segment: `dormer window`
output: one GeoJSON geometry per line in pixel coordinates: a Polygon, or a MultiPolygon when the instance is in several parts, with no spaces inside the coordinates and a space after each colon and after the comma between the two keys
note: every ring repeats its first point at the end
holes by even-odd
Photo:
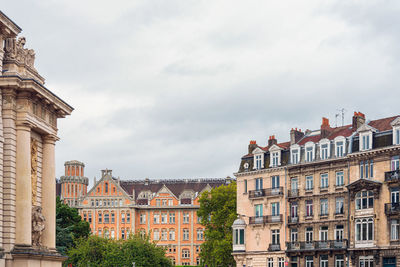
{"type": "Polygon", "coordinates": [[[273,152],[272,155],[272,167],[277,167],[279,164],[279,152],[273,152]]]}
{"type": "MultiPolygon", "coordinates": [[[[361,140],[361,150],[367,150],[371,149],[372,138],[371,138],[370,134],[366,133],[368,134],[364,134],[360,136],[361,140]]],[[[371,134],[372,136],[372,133],[371,134]]]]}
{"type": "Polygon", "coordinates": [[[298,164],[300,160],[300,147],[296,144],[291,147],[291,163],[294,164],[298,164]]]}
{"type": "Polygon", "coordinates": [[[400,145],[400,126],[396,126],[398,127],[394,127],[393,132],[393,144],[396,145],[400,145]]]}
{"type": "Polygon", "coordinates": [[[345,153],[345,138],[342,136],[338,136],[340,137],[335,138],[335,156],[338,157],[343,157],[345,153]]]}
{"type": "Polygon", "coordinates": [[[306,162],[310,162],[313,161],[315,156],[314,149],[315,146],[314,143],[309,143],[307,144],[306,145],[305,150],[306,158],[306,162]]]}
{"type": "Polygon", "coordinates": [[[376,129],[372,127],[367,124],[363,124],[357,131],[359,134],[359,149],[360,151],[364,151],[369,150],[373,148],[373,132],[377,132],[377,129],[376,129]]]}
{"type": "Polygon", "coordinates": [[[254,169],[257,169],[258,170],[263,168],[264,166],[264,154],[262,153],[254,153],[254,169]]]}
{"type": "Polygon", "coordinates": [[[330,154],[330,146],[329,148],[330,142],[328,141],[330,140],[324,139],[320,141],[320,158],[323,160],[328,159],[330,154]]]}

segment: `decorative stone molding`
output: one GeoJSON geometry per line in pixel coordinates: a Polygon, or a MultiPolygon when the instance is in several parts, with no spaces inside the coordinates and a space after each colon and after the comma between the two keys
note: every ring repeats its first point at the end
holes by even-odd
{"type": "Polygon", "coordinates": [[[35,247],[42,247],[42,235],[45,228],[45,218],[42,213],[42,207],[38,206],[34,206],[33,208],[32,206],[32,246],[35,247]]]}
{"type": "Polygon", "coordinates": [[[37,175],[38,161],[37,156],[38,158],[38,149],[37,142],[35,139],[31,139],[31,173],[32,193],[32,206],[36,206],[37,202],[37,182],[38,178],[37,175]]]}
{"type": "Polygon", "coordinates": [[[33,69],[34,69],[35,53],[33,49],[27,49],[23,47],[26,43],[26,38],[24,37],[19,37],[18,40],[15,38],[7,38],[5,41],[5,52],[4,59],[7,60],[16,60],[16,62],[20,64],[24,64],[29,67],[33,69]]]}

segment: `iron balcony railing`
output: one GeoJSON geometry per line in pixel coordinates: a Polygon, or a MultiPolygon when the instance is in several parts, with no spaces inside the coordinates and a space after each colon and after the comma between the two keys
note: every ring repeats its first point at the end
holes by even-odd
{"type": "Polygon", "coordinates": [[[250,190],[249,193],[249,198],[254,198],[268,196],[283,195],[283,187],[279,187],[275,188],[271,188],[256,190],[250,190]]]}
{"type": "Polygon", "coordinates": [[[268,251],[279,251],[281,250],[280,245],[281,244],[269,244],[268,251]]]}
{"type": "Polygon", "coordinates": [[[289,190],[288,191],[288,196],[291,197],[298,197],[299,195],[299,189],[291,189],[289,190]]]}
{"type": "Polygon", "coordinates": [[[385,206],[385,214],[388,215],[399,215],[400,213],[400,203],[386,203],[385,206]]]}
{"type": "Polygon", "coordinates": [[[290,242],[286,242],[287,247],[287,251],[316,250],[334,250],[347,249],[348,245],[348,244],[347,240],[343,239],[345,240],[337,240],[315,241],[309,241],[311,242],[304,241],[290,242]]]}
{"type": "Polygon", "coordinates": [[[385,181],[388,182],[396,182],[400,181],[400,170],[393,170],[395,171],[391,171],[385,172],[385,181]]]}
{"type": "Polygon", "coordinates": [[[299,221],[299,217],[297,216],[288,216],[288,222],[291,223],[298,223],[299,221]]]}
{"type": "Polygon", "coordinates": [[[249,217],[249,224],[260,224],[275,223],[282,222],[282,214],[278,214],[280,215],[272,215],[253,217],[249,217]]]}

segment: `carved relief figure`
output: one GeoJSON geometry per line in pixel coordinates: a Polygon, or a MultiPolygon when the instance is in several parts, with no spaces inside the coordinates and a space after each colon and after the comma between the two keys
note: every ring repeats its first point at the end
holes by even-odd
{"type": "Polygon", "coordinates": [[[38,154],[37,141],[33,139],[31,139],[31,173],[32,193],[32,206],[35,206],[37,202],[37,158],[38,154]]]}
{"type": "Polygon", "coordinates": [[[14,38],[10,38],[6,39],[5,44],[5,59],[8,60],[16,60],[20,63],[24,64],[32,68],[34,68],[35,53],[34,50],[24,48],[26,41],[25,37],[21,37],[17,40],[14,38]]]}
{"type": "Polygon", "coordinates": [[[43,231],[45,228],[45,218],[42,213],[42,208],[38,206],[34,206],[32,209],[32,245],[36,247],[41,247],[42,245],[42,235],[43,231]]]}

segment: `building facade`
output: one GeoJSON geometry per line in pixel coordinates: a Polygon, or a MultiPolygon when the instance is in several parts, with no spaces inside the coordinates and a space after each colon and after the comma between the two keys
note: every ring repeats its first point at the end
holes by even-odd
{"type": "Polygon", "coordinates": [[[22,30],[4,14],[0,11],[0,158],[0,251],[0,266],[60,266],[64,258],[56,252],[55,235],[55,190],[56,186],[55,177],[55,143],[58,139],[57,134],[57,120],[70,114],[73,109],[44,86],[44,78],[40,76],[34,66],[35,56],[34,50],[25,48],[26,39],[22,37],[16,38],[22,30]]]}
{"type": "MultiPolygon", "coordinates": [[[[61,197],[65,203],[78,208],[83,220],[88,221],[93,234],[114,239],[126,239],[132,233],[137,232],[150,235],[150,239],[166,249],[166,256],[170,258],[172,262],[178,265],[200,265],[199,255],[200,251],[200,246],[204,241],[204,228],[201,224],[196,212],[199,207],[199,198],[202,192],[229,183],[231,179],[196,179],[174,180],[152,180],[148,179],[128,181],[113,177],[111,170],[102,170],[102,175],[100,181],[94,181],[94,185],[89,192],[81,192],[79,188],[86,190],[85,184],[86,180],[80,178],[76,172],[74,178],[67,176],[60,178],[61,186],[61,197]]],[[[71,162],[77,161],[68,161],[65,166],[71,166],[71,162]]],[[[79,174],[83,176],[82,169],[79,174]]]]}
{"type": "Polygon", "coordinates": [[[274,212],[274,208],[268,206],[269,201],[266,193],[273,187],[269,184],[276,175],[271,159],[278,164],[283,182],[283,198],[281,206],[285,212],[282,225],[283,239],[280,244],[285,249],[285,266],[300,267],[329,266],[342,267],[346,266],[363,267],[381,266],[386,267],[400,266],[399,249],[399,194],[400,116],[367,121],[364,114],[355,111],[351,124],[339,127],[331,127],[327,119],[323,118],[321,127],[316,131],[291,129],[290,142],[281,144],[282,152],[277,154],[269,143],[267,147],[260,147],[252,140],[250,144],[248,154],[242,157],[240,168],[236,174],[238,186],[238,220],[233,224],[234,238],[234,255],[238,266],[284,266],[280,259],[274,259],[275,252],[267,248],[266,244],[272,244],[273,229],[268,229],[268,223],[261,219],[259,203],[251,200],[251,195],[246,196],[246,185],[255,190],[252,194],[259,197],[269,216],[274,212]],[[266,231],[259,242],[256,237],[259,230],[252,225],[257,221],[261,228],[266,231]]]}

